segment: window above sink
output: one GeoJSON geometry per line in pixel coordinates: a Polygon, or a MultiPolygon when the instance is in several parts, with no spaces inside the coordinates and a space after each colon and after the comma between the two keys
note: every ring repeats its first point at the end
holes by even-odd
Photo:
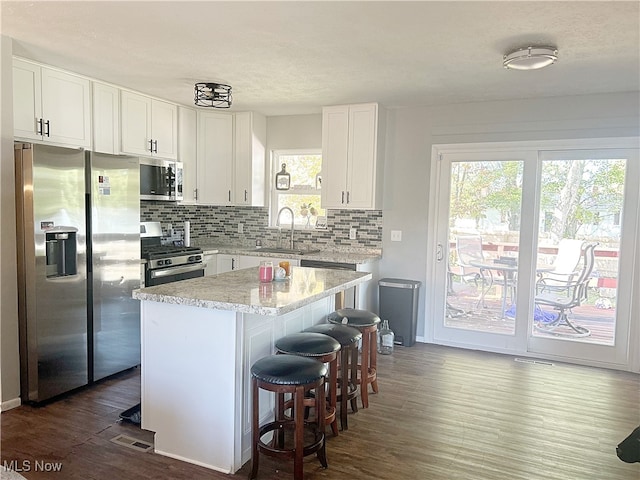
{"type": "MultiPolygon", "coordinates": [[[[273,152],[270,182],[271,205],[269,226],[276,227],[276,216],[282,207],[290,207],[294,213],[294,225],[295,229],[314,228],[319,216],[326,216],[326,211],[320,207],[321,199],[321,173],[322,157],[320,149],[306,149],[302,150],[277,150],[273,152]],[[286,170],[290,175],[290,188],[286,190],[277,190],[275,184],[275,175],[282,170],[282,164],[286,165],[286,170]]],[[[283,229],[290,225],[291,219],[289,213],[283,213],[281,220],[281,225],[283,229]]]]}

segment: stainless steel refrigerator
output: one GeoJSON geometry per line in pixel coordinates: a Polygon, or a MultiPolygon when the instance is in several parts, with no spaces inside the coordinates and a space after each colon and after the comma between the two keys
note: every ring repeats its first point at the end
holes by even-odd
{"type": "Polygon", "coordinates": [[[26,402],[40,402],[137,365],[140,361],[140,318],[138,301],[131,298],[131,292],[140,285],[139,196],[139,161],[137,157],[113,156],[45,145],[15,143],[18,250],[19,320],[22,400],[26,402]]]}

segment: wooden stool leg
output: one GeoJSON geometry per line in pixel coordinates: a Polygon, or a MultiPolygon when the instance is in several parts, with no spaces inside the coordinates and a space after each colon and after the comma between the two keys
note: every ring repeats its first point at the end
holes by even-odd
{"type": "MultiPolygon", "coordinates": [[[[354,388],[358,389],[358,352],[358,348],[357,344],[352,347],[351,351],[350,374],[350,381],[354,384],[354,388]]],[[[351,399],[351,406],[352,412],[357,413],[358,409],[357,402],[357,395],[351,399]]]]}
{"type": "Polygon", "coordinates": [[[372,387],[374,393],[378,393],[377,372],[377,329],[373,331],[370,334],[373,339],[371,348],[371,352],[370,369],[373,373],[374,377],[371,383],[372,387]]]}
{"type": "Polygon", "coordinates": [[[341,392],[340,399],[340,423],[343,431],[348,429],[347,418],[347,407],[349,387],[349,351],[346,347],[341,350],[341,357],[340,372],[341,376],[340,383],[340,388],[341,392]]]}
{"type": "Polygon", "coordinates": [[[334,360],[329,363],[329,390],[328,394],[329,398],[329,405],[334,409],[334,413],[333,420],[331,424],[332,431],[334,436],[338,436],[337,411],[336,413],[337,403],[337,356],[334,360]]]}
{"type": "Polygon", "coordinates": [[[368,399],[369,368],[369,366],[371,345],[369,332],[364,332],[362,339],[362,347],[360,377],[360,383],[361,391],[360,391],[363,408],[368,408],[369,404],[368,399]]]}
{"type": "Polygon", "coordinates": [[[254,377],[252,381],[252,447],[251,460],[252,464],[249,479],[255,479],[257,475],[259,460],[258,444],[259,438],[259,394],[257,381],[254,377]]]}
{"type": "MultiPolygon", "coordinates": [[[[285,417],[285,393],[276,393],[275,398],[275,421],[284,421],[285,417]]],[[[278,431],[274,432],[271,444],[281,449],[284,448],[285,436],[284,428],[279,428],[278,431]]]]}
{"type": "Polygon", "coordinates": [[[317,457],[324,469],[329,467],[328,466],[326,455],[326,446],[325,423],[325,419],[326,413],[325,408],[326,404],[325,397],[325,382],[321,382],[316,393],[316,408],[318,412],[317,419],[317,428],[322,438],[322,446],[317,452],[317,457]]]}
{"type": "Polygon", "coordinates": [[[294,405],[295,430],[294,439],[295,444],[294,459],[294,480],[303,480],[303,468],[304,446],[304,399],[305,393],[303,387],[296,387],[294,398],[295,407],[294,405]]]}

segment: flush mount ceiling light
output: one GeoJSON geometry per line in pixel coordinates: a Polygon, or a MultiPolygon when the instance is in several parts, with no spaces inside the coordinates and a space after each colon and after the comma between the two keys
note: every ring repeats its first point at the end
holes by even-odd
{"type": "Polygon", "coordinates": [[[229,108],[232,103],[231,86],[217,83],[195,83],[195,105],[197,106],[219,108],[229,108]]]}
{"type": "Polygon", "coordinates": [[[533,70],[543,68],[556,62],[558,51],[556,47],[528,46],[529,47],[520,48],[503,56],[503,66],[508,69],[523,70],[533,70]]]}

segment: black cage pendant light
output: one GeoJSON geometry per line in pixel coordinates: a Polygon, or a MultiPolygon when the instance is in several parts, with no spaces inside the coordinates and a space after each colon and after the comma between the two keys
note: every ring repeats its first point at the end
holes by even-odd
{"type": "Polygon", "coordinates": [[[231,86],[217,83],[195,83],[195,105],[197,106],[219,108],[230,108],[232,101],[231,86]]]}

